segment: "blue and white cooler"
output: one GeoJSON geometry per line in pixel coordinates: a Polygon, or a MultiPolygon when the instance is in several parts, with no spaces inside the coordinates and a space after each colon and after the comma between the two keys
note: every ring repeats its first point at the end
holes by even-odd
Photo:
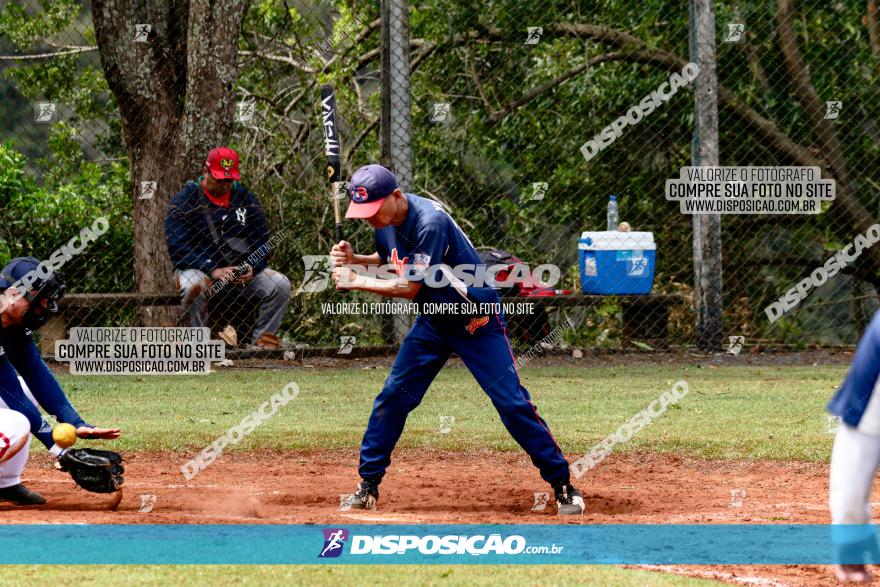
{"type": "Polygon", "coordinates": [[[580,271],[582,290],[584,294],[648,294],[652,291],[656,254],[656,246],[651,232],[633,232],[604,231],[600,232],[583,232],[578,242],[580,271]]]}

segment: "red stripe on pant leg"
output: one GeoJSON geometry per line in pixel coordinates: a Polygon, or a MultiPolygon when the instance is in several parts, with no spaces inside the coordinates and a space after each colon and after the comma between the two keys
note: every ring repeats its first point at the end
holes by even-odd
{"type": "Polygon", "coordinates": [[[0,431],[0,441],[5,441],[5,446],[0,447],[0,460],[4,457],[11,445],[11,440],[0,431]]]}
{"type": "Polygon", "coordinates": [[[518,372],[516,368],[516,361],[507,332],[506,327],[501,323],[499,315],[497,313],[495,317],[499,325],[502,329],[504,337],[508,347],[511,358],[513,362],[515,372],[517,379],[517,383],[521,396],[532,408],[535,416],[538,422],[545,430],[548,434],[559,452],[564,457],[564,455],[555,438],[550,430],[537,413],[537,409],[531,400],[527,400],[522,393],[523,388],[520,382],[518,372]]]}

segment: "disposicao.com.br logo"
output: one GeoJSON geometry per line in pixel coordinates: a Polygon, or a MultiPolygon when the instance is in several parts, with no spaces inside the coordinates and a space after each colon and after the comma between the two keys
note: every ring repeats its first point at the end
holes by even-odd
{"type": "Polygon", "coordinates": [[[344,544],[348,538],[349,534],[348,530],[344,529],[323,529],[324,543],[318,558],[335,558],[340,556],[343,552],[344,544]]]}
{"type": "Polygon", "coordinates": [[[349,542],[349,555],[403,555],[410,554],[433,555],[470,555],[474,556],[489,555],[551,554],[560,554],[565,547],[554,544],[537,546],[529,546],[522,535],[511,535],[503,538],[500,534],[478,535],[428,535],[424,536],[412,535],[348,535],[348,531],[343,529],[323,529],[324,545],[319,558],[337,557],[342,553],[345,542],[349,542]]]}

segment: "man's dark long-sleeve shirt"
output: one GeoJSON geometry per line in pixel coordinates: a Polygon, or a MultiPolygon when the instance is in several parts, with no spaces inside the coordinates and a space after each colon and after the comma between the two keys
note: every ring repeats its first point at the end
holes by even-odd
{"type": "MultiPolygon", "coordinates": [[[[170,258],[177,270],[197,269],[209,275],[214,268],[237,265],[244,262],[270,240],[269,229],[262,209],[255,195],[237,181],[230,194],[230,204],[228,208],[215,205],[204,195],[200,181],[190,181],[174,196],[169,205],[164,224],[170,258]],[[220,244],[215,243],[205,215],[205,208],[213,221],[220,244]]],[[[255,275],[267,267],[267,254],[257,254],[251,263],[255,275]]]]}

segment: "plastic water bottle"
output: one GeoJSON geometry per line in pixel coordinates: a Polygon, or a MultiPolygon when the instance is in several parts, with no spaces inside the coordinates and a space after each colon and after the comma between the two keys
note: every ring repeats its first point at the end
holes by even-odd
{"type": "Polygon", "coordinates": [[[619,224],[618,203],[615,195],[611,195],[607,207],[607,231],[617,231],[619,224]]]}

